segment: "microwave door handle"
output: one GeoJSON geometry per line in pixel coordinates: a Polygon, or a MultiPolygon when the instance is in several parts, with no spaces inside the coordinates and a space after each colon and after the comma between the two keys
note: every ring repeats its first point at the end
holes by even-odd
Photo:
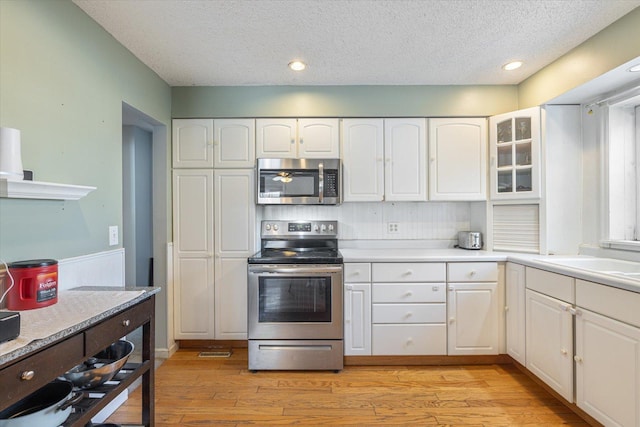
{"type": "Polygon", "coordinates": [[[322,204],[323,202],[324,182],[324,167],[322,162],[321,161],[318,165],[319,175],[319,203],[322,204]]]}

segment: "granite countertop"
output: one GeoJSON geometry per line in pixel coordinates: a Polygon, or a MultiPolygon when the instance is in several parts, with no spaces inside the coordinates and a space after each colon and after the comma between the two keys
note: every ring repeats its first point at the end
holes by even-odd
{"type": "MultiPolygon", "coordinates": [[[[480,250],[469,250],[450,248],[378,248],[348,248],[340,249],[345,263],[356,262],[491,262],[512,262],[605,285],[630,291],[640,293],[640,280],[586,269],[545,262],[557,258],[563,258],[564,256],[515,253],[503,252],[495,252],[480,250]]],[[[586,255],[572,255],[571,258],[594,258],[586,255]]]]}
{"type": "Polygon", "coordinates": [[[57,303],[47,307],[31,310],[20,311],[21,319],[21,328],[20,335],[17,339],[0,344],[0,366],[19,358],[26,354],[36,351],[101,321],[159,292],[160,287],[140,287],[84,286],[70,290],[60,291],[57,303]]]}

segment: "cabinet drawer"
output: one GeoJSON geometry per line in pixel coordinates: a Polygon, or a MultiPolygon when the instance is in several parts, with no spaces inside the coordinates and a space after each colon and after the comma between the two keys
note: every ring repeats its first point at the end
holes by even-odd
{"type": "Polygon", "coordinates": [[[369,282],[371,281],[370,264],[368,263],[345,263],[344,266],[344,283],[358,283],[369,282]]]}
{"type": "Polygon", "coordinates": [[[595,312],[629,324],[640,328],[640,312],[637,307],[640,307],[640,293],[633,292],[591,282],[580,280],[576,280],[576,306],[588,309],[595,312]]]}
{"type": "Polygon", "coordinates": [[[2,370],[0,377],[0,407],[8,406],[40,388],[84,360],[83,335],[80,333],[37,353],[2,370]],[[28,380],[22,378],[25,373],[32,373],[32,378],[28,380]]]}
{"type": "Polygon", "coordinates": [[[437,323],[446,321],[446,303],[437,303],[435,304],[372,304],[372,323],[437,323]]]}
{"type": "Polygon", "coordinates": [[[372,302],[377,303],[421,303],[442,302],[446,301],[445,283],[375,283],[372,287],[372,302]]]}
{"type": "Polygon", "coordinates": [[[102,350],[125,335],[133,331],[153,317],[153,300],[149,299],[141,303],[106,320],[89,330],[85,334],[85,348],[86,356],[90,357],[102,350]]]}
{"type": "Polygon", "coordinates": [[[446,281],[446,263],[374,263],[372,266],[372,278],[374,282],[442,282],[446,281]]]}
{"type": "Polygon", "coordinates": [[[445,355],[447,350],[446,329],[446,324],[429,324],[425,325],[372,325],[372,355],[445,355]]]}
{"type": "Polygon", "coordinates": [[[498,266],[496,262],[464,262],[460,263],[448,263],[448,282],[497,282],[498,278],[498,266]]]}
{"type": "Polygon", "coordinates": [[[530,267],[526,267],[525,273],[526,281],[526,288],[534,290],[546,295],[559,299],[565,302],[571,303],[575,303],[575,279],[570,277],[530,267]]]}

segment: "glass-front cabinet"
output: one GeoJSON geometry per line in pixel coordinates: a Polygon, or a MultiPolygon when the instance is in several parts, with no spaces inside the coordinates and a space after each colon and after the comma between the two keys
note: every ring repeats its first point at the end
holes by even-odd
{"type": "Polygon", "coordinates": [[[491,199],[497,200],[501,199],[540,198],[539,152],[540,140],[540,111],[539,107],[532,108],[490,117],[490,144],[491,156],[490,171],[491,199]]]}

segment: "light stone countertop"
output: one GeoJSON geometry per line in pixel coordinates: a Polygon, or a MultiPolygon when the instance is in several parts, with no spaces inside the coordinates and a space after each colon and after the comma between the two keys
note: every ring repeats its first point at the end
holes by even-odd
{"type": "Polygon", "coordinates": [[[86,286],[60,292],[57,303],[47,307],[21,311],[21,334],[17,339],[0,344],[0,366],[4,365],[25,355],[34,352],[91,326],[148,298],[160,291],[160,287],[138,287],[140,288],[101,286],[86,286]]]}
{"type": "MultiPolygon", "coordinates": [[[[383,248],[378,247],[374,248],[350,248],[340,249],[345,263],[368,262],[498,262],[511,262],[589,281],[634,292],[640,293],[640,280],[584,269],[545,262],[554,258],[563,258],[567,256],[544,255],[486,251],[482,250],[468,250],[452,248],[383,248]]],[[[571,258],[594,258],[586,255],[572,255],[571,258]]]]}

